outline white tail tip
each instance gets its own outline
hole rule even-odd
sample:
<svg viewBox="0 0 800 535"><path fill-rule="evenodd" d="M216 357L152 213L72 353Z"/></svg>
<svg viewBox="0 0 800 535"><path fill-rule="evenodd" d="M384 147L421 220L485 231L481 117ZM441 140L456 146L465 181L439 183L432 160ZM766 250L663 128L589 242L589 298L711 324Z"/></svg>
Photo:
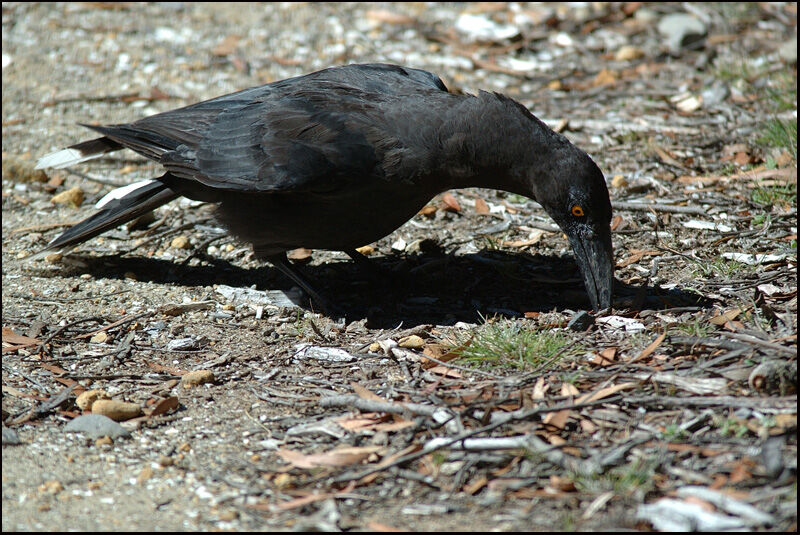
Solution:
<svg viewBox="0 0 800 535"><path fill-rule="evenodd" d="M96 209L100 209L111 201L123 198L134 191L155 181L152 179L147 179L137 182L112 190L97 202L95 206Z"/></svg>
<svg viewBox="0 0 800 535"><path fill-rule="evenodd" d="M81 151L70 148L65 148L46 155L40 158L37 163L35 169L56 168L63 168L85 161L95 158L102 154L94 154L84 155Z"/></svg>

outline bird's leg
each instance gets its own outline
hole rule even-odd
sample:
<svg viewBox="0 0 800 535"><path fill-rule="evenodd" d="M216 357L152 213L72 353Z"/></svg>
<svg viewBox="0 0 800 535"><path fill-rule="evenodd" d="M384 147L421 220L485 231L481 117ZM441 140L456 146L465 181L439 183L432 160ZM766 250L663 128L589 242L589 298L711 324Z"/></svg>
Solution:
<svg viewBox="0 0 800 535"><path fill-rule="evenodd" d="M326 314L337 317L343 315L339 309L316 291L310 282L293 264L289 262L284 253L271 255L263 257L272 264L299 286L319 305Z"/></svg>

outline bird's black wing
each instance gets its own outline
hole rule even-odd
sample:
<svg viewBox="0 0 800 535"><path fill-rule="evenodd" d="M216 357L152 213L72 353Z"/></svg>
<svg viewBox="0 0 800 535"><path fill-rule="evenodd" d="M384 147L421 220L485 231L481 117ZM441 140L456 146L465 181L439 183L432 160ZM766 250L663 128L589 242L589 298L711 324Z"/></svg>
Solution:
<svg viewBox="0 0 800 535"><path fill-rule="evenodd" d="M119 143L163 164L171 175L215 189L255 192L298 191L323 191L335 189L345 181L381 176L380 161L384 151L395 149L398 142L393 135L391 125L383 121L383 109L388 106L403 106L398 99L448 91L439 78L425 71L384 64L366 64L333 68L239 92L142 119L131 124L92 128Z"/></svg>

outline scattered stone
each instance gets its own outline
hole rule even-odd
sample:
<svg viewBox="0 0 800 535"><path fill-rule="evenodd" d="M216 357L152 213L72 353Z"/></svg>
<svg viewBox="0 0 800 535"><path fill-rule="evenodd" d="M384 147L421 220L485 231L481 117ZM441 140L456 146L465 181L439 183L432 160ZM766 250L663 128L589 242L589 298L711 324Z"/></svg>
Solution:
<svg viewBox="0 0 800 535"><path fill-rule="evenodd" d="M670 100L677 109L682 112L687 113L693 112L701 108L703 103L702 98L690 93L683 93L670 98Z"/></svg>
<svg viewBox="0 0 800 535"><path fill-rule="evenodd" d="M58 494L64 490L64 487L62 483L56 480L49 480L38 487L38 490L41 494L52 495Z"/></svg>
<svg viewBox="0 0 800 535"><path fill-rule="evenodd" d="M84 199L84 194L81 188L77 186L62 192L52 197L50 202L57 204L70 204L74 207L79 207L82 203Z"/></svg>
<svg viewBox="0 0 800 535"><path fill-rule="evenodd" d="M112 397L105 390L99 389L93 389L84 392L77 397L76 404L81 410L87 412L92 410L92 406L94 402L100 399L109 399Z"/></svg>
<svg viewBox="0 0 800 535"><path fill-rule="evenodd" d="M594 317L586 311L580 311L573 315L566 327L571 330L581 332L585 331L594 325L595 321Z"/></svg>
<svg viewBox="0 0 800 535"><path fill-rule="evenodd" d="M724 224L711 221L693 220L690 220L682 223L685 228L700 230L715 230L721 232L730 232L734 230L733 228L729 226Z"/></svg>
<svg viewBox="0 0 800 535"><path fill-rule="evenodd" d="M294 358L299 359L312 359L333 362L350 362L358 359L354 356L342 349L330 347L314 346L307 344L299 344L297 347L298 351L294 354Z"/></svg>
<svg viewBox="0 0 800 535"><path fill-rule="evenodd" d="M150 479L154 474L153 470L150 466L146 466L148 467L143 468L139 475L137 477L137 483L141 485Z"/></svg>
<svg viewBox="0 0 800 535"><path fill-rule="evenodd" d="M488 41L493 42L513 38L519 34L519 30L516 26L508 24L500 24L495 22L483 15L475 15L466 13L462 13L456 21L455 26L456 30L463 34L468 39L474 41Z"/></svg>
<svg viewBox="0 0 800 535"><path fill-rule="evenodd" d="M612 328L619 329L623 329L627 332L633 333L645 330L645 325L637 320L620 316L605 316L607 317L596 318L596 323L605 325Z"/></svg>
<svg viewBox="0 0 800 535"><path fill-rule="evenodd" d="M795 39L788 41L781 46L778 50L778 56L786 62L792 64L797 64L797 50L798 44L795 35Z"/></svg>
<svg viewBox="0 0 800 535"><path fill-rule="evenodd" d="M62 260L63 256L62 253L56 252L57 253L52 253L45 256L45 261L49 263L54 264L58 263Z"/></svg>
<svg viewBox="0 0 800 535"><path fill-rule="evenodd" d="M204 337L183 337L170 340L167 344L167 349L171 351L186 351L199 349L207 344L208 340Z"/></svg>
<svg viewBox="0 0 800 535"><path fill-rule="evenodd" d="M189 243L189 239L185 236L177 236L170 242L170 247L176 249L185 249L189 248L190 244Z"/></svg>
<svg viewBox="0 0 800 535"><path fill-rule="evenodd" d="M402 252L406 250L407 245L406 241L402 238L399 238L391 244L391 249L398 252Z"/></svg>
<svg viewBox="0 0 800 535"><path fill-rule="evenodd" d="M219 521L231 522L235 521L239 516L238 512L234 510L229 510L219 513Z"/></svg>
<svg viewBox="0 0 800 535"><path fill-rule="evenodd" d="M130 432L119 424L108 417L100 414L85 414L70 421L64 428L64 432L71 432L82 433L94 439L104 436L108 436L113 439L130 436Z"/></svg>
<svg viewBox="0 0 800 535"><path fill-rule="evenodd" d="M197 370L188 373L182 376L181 381L183 388L191 388L206 383L212 383L216 380L213 372L209 370Z"/></svg>
<svg viewBox="0 0 800 535"><path fill-rule="evenodd" d="M703 105L707 107L719 104L725 101L730 95L730 90L727 84L720 82L714 84L709 88L701 92L701 94Z"/></svg>
<svg viewBox="0 0 800 535"><path fill-rule="evenodd" d="M398 344L401 347L409 349L419 349L424 348L425 342L420 336L416 335L411 335L400 340Z"/></svg>
<svg viewBox="0 0 800 535"><path fill-rule="evenodd" d="M706 26L702 21L695 17L685 13L675 13L664 16L658 23L658 31L666 38L669 49L673 53L677 53L684 48L695 48L705 36L707 32Z"/></svg>
<svg viewBox="0 0 800 535"><path fill-rule="evenodd" d="M720 255L724 258L750 265L765 264L777 262L781 261L790 256L788 253L780 254L754 254L734 252L725 252Z"/></svg>
<svg viewBox="0 0 800 535"><path fill-rule="evenodd" d="M109 446L113 445L113 439L112 439L108 436L104 436L95 440L95 447Z"/></svg>
<svg viewBox="0 0 800 535"><path fill-rule="evenodd" d="M141 408L138 404L116 400L98 399L92 404L92 413L106 416L115 421L124 421L138 416L142 413Z"/></svg>
<svg viewBox="0 0 800 535"><path fill-rule="evenodd" d="M619 174L613 176L611 182L612 187L617 188L624 187L628 184L627 180L624 175Z"/></svg>
<svg viewBox="0 0 800 535"><path fill-rule="evenodd" d="M356 249L356 251L363 255L368 256L374 253L375 249L371 246L370 245L366 245Z"/></svg>
<svg viewBox="0 0 800 535"><path fill-rule="evenodd" d="M104 343L108 340L109 336L107 332L103 331L98 333L97 333L93 336L90 339L90 343Z"/></svg>
<svg viewBox="0 0 800 535"><path fill-rule="evenodd" d="M634 46L626 45L617 50L615 56L615 60L620 61L628 61L638 59L644 56L645 54L643 50Z"/></svg>
<svg viewBox="0 0 800 535"><path fill-rule="evenodd" d="M292 308L297 308L298 304L302 302L302 291L296 290L282 291L278 290L260 291L248 288L237 288L224 285L218 285L214 289L234 304L247 304L253 306L264 305Z"/></svg>
<svg viewBox="0 0 800 535"><path fill-rule="evenodd" d="M2 426L2 445L20 445L24 443L18 435L15 430Z"/></svg>

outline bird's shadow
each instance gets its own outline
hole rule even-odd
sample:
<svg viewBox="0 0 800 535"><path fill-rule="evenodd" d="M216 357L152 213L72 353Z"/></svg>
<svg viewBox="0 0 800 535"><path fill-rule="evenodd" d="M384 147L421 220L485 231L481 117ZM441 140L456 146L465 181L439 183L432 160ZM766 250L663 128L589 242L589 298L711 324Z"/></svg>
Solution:
<svg viewBox="0 0 800 535"><path fill-rule="evenodd" d="M520 317L529 312L591 308L576 264L571 256L557 257L489 250L457 255L436 249L409 255L394 255L370 259L377 269L368 270L348 260L301 266L301 270L322 294L350 321L366 318L369 328L411 327L422 324L452 325L459 321L475 322L484 317L496 315ZM133 272L137 281L205 287L218 284L244 288L255 284L258 290L291 289L294 283L270 265L245 269L222 259L201 255L189 265L170 260L112 255L108 256L75 256L81 261L63 269L62 274L90 273L97 278L122 279ZM691 306L710 306L709 302L695 293L677 289L666 290L655 286L631 286L616 280L614 294L614 307L632 310L657 309ZM318 308L304 298L300 304L305 309Z"/></svg>

